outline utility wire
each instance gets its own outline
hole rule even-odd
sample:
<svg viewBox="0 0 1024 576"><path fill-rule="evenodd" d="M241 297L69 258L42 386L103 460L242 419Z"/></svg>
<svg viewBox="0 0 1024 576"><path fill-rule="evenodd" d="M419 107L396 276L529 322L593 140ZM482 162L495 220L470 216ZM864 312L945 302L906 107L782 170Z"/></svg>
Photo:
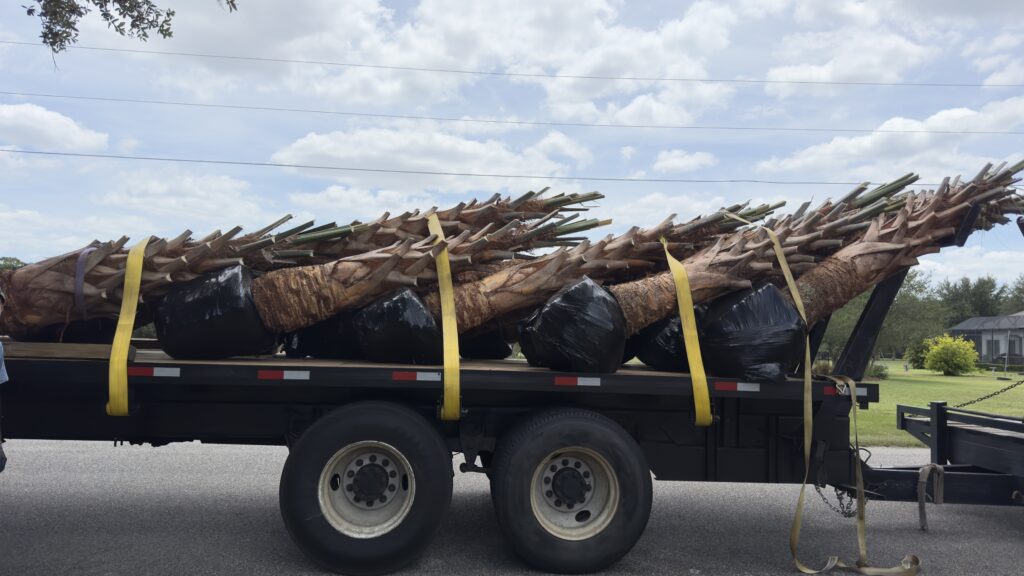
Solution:
<svg viewBox="0 0 1024 576"><path fill-rule="evenodd" d="M717 125L677 125L598 123L471 118L376 113L300 108L242 105L163 100L123 98L14 91L0 90L0 95L39 98L171 106L217 109L332 115L354 117L472 123L499 125L642 129L784 132L847 133L943 134L952 135L1024 135L1024 131L969 130L892 129L800 127L739 126Z"/></svg>
<svg viewBox="0 0 1024 576"><path fill-rule="evenodd" d="M744 178L726 179L597 177L481 173L356 167L266 162L224 160L172 157L65 152L0 148L0 153L85 158L184 163L260 167L271 167L396 174L469 177L577 181L657 183L732 183L778 185L831 185L858 186L865 183L860 182L767 180ZM921 186L938 186L938 184L919 184Z"/></svg>
<svg viewBox="0 0 1024 576"><path fill-rule="evenodd" d="M1021 88L1024 84L1003 83L995 84L965 83L915 82L837 81L811 80L789 80L675 77L618 76L554 74L476 70L424 67L402 66L349 62L261 57L172 51L101 47L76 45L69 48L76 50L129 53L244 61L317 65L343 67L483 76L516 77L583 80L670 82L744 84L779 84L860 86L973 88L990 87L1002 87ZM0 44L31 46L41 46L33 42L0 40Z"/></svg>

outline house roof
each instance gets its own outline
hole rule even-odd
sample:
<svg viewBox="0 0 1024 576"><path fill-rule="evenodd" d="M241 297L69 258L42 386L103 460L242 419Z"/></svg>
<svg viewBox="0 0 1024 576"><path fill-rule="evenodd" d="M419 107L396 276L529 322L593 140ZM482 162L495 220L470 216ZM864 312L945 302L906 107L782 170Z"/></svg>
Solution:
<svg viewBox="0 0 1024 576"><path fill-rule="evenodd" d="M1006 316L976 317L968 319L952 327L950 331L964 331L997 330L1024 329L1024 312Z"/></svg>

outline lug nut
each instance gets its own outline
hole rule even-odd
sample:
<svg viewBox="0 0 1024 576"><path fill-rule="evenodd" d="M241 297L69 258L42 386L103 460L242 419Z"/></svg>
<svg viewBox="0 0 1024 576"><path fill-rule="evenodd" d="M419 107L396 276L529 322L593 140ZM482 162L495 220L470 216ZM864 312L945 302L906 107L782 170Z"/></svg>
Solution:
<svg viewBox="0 0 1024 576"><path fill-rule="evenodd" d="M364 462L362 459L357 459L355 463L356 465L360 467L363 466Z"/></svg>
<svg viewBox="0 0 1024 576"><path fill-rule="evenodd" d="M390 465L390 461L388 459L384 459L382 462L382 464L384 467L388 467Z"/></svg>
<svg viewBox="0 0 1024 576"><path fill-rule="evenodd" d="M389 472L389 477L394 478L397 476L397 472L393 470Z"/></svg>
<svg viewBox="0 0 1024 576"><path fill-rule="evenodd" d="M545 477L544 480L544 484L546 484L546 485L551 483L551 478L549 477Z"/></svg>
<svg viewBox="0 0 1024 576"><path fill-rule="evenodd" d="M381 495L379 498L379 502L383 503L387 501L387 497L385 495Z"/></svg>
<svg viewBox="0 0 1024 576"><path fill-rule="evenodd" d="M560 499L556 499L554 503L556 507L560 507L562 506L562 502Z"/></svg>
<svg viewBox="0 0 1024 576"><path fill-rule="evenodd" d="M557 470L557 466L553 464L550 467L551 472L556 472Z"/></svg>
<svg viewBox="0 0 1024 576"><path fill-rule="evenodd" d="M390 492L394 492L396 489L395 484L394 486L393 484L388 486L388 491Z"/></svg>
<svg viewBox="0 0 1024 576"><path fill-rule="evenodd" d="M569 460L567 459L563 459L562 462L562 466L567 467L569 464Z"/></svg>
<svg viewBox="0 0 1024 576"><path fill-rule="evenodd" d="M590 476L590 472L588 471L584 471L582 475L583 475L584 478L589 478Z"/></svg>
<svg viewBox="0 0 1024 576"><path fill-rule="evenodd" d="M377 456L375 455L370 455L369 458L369 460L371 463L376 462L377 458Z"/></svg>
<svg viewBox="0 0 1024 576"><path fill-rule="evenodd" d="M348 492L352 492L354 489L354 488L353 484L348 484L347 486L346 484L346 489Z"/></svg>
<svg viewBox="0 0 1024 576"><path fill-rule="evenodd" d="M351 470L349 470L348 472L347 470L346 476L349 478L353 478L355 473Z"/></svg>
<svg viewBox="0 0 1024 576"><path fill-rule="evenodd" d="M553 496L553 491L549 490L545 492L545 495L550 498L551 497Z"/></svg>
<svg viewBox="0 0 1024 576"><path fill-rule="evenodd" d="M581 468L581 462L578 461L574 463L574 468L578 469Z"/></svg>

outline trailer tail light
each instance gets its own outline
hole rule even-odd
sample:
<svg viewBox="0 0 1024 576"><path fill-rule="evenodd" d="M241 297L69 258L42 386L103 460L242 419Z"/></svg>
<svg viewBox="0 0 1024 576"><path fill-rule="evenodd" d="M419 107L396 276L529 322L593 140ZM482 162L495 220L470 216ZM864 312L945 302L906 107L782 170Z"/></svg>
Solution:
<svg viewBox="0 0 1024 576"><path fill-rule="evenodd" d="M392 371L392 381L423 381L438 382L442 381L442 377L441 372L404 371Z"/></svg>
<svg viewBox="0 0 1024 576"><path fill-rule="evenodd" d="M129 366L127 369L127 376L146 377L167 377L176 378L180 377L180 367L165 367Z"/></svg>
<svg viewBox="0 0 1024 576"><path fill-rule="evenodd" d="M597 377L586 377L564 376L557 376L553 378L555 386L574 386L597 387L601 385L601 379Z"/></svg>
<svg viewBox="0 0 1024 576"><path fill-rule="evenodd" d="M720 381L714 383L714 388L716 391L731 392L748 392L755 393L760 392L760 383L730 382Z"/></svg>
<svg viewBox="0 0 1024 576"><path fill-rule="evenodd" d="M310 380L310 372L306 370L259 370L257 374L257 379L262 380Z"/></svg>

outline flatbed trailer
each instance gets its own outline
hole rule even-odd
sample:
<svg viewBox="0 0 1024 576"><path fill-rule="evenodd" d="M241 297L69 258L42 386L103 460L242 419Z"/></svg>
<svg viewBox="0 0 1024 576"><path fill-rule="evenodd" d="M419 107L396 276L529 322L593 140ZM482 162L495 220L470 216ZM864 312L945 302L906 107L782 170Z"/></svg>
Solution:
<svg viewBox="0 0 1024 576"><path fill-rule="evenodd" d="M906 431L930 448L930 465L923 467L872 469L867 471L866 480L872 488L873 496L879 499L912 500L916 496L921 504L921 528L927 529L924 502L1016 506L1024 506L1024 419L948 406L945 402L931 402L928 408L897 405L897 428Z"/></svg>
<svg viewBox="0 0 1024 576"><path fill-rule="evenodd" d="M710 428L695 427L692 385L687 375L630 367L602 375L555 372L514 360L465 362L461 371L461 419L445 423L438 416L443 391L441 367L387 365L342 361L288 359L282 356L211 361L177 361L156 350L135 350L128 367L129 416L107 416L109 346L10 343L6 344L10 381L1 388L5 436L16 439L100 440L158 445L195 440L207 443L285 445L291 448L281 483L281 506L286 526L299 547L324 568L351 574L389 571L409 561L429 540L451 495L451 452L464 454L461 471L490 473L499 523L520 555L541 569L566 572L600 569L627 553L643 531L651 507L651 471L658 480L799 483L805 477L802 449L802 379L770 384L709 377L715 422ZM853 454L849 444L850 399L828 379L813 381L815 416L812 479L842 487L853 485ZM428 494L435 505L409 509L399 525L384 532L373 527L378 510L360 509L359 505L411 489ZM372 468L370 460L403 462L398 472L417 479L398 486L385 478L390 469ZM858 387L858 400L865 405L878 399L877 384ZM440 448L415 444L431 435ZM335 462L347 447L356 446L356 452ZM344 500L329 512L338 491ZM320 517L319 524L307 521L310 513ZM551 513L529 514L539 506ZM607 524L594 530L593 520ZM435 478L439 469L449 478Z"/></svg>
<svg viewBox="0 0 1024 576"><path fill-rule="evenodd" d="M282 519L292 539L305 554L325 569L352 574L383 574L408 564L428 544L451 500L453 452L464 454L460 471L487 473L498 523L514 551L533 567L554 572L591 572L607 567L630 551L645 529L651 506L652 479L764 483L803 482L804 381L793 377L774 384L708 376L714 423L709 427L696 427L692 383L688 375L627 366L612 374L573 374L532 367L521 361L466 361L461 365L460 419L441 420L443 367L264 357L209 361L177 361L156 350L134 349L128 364L129 416L107 416L109 346L6 343L11 381L0 387L3 432L10 438L96 440L160 445L178 441L289 446L279 491ZM945 502L1021 505L1021 472L960 463L972 453L970 431L949 429L950 422L979 416L940 410L926 422L923 413L902 407L900 425L933 448L933 466L863 469L868 498L909 501L944 500L939 475L945 476ZM809 482L853 493L857 453L850 444L850 390L824 376L811 382L813 416ZM883 321L906 275L905 271L877 284L832 371L857 381L863 377ZM1020 428L999 420L995 447L1022 461ZM858 384L856 402L862 409L878 401L878 385ZM809 331L812 358L827 326L827 318Z"/></svg>

